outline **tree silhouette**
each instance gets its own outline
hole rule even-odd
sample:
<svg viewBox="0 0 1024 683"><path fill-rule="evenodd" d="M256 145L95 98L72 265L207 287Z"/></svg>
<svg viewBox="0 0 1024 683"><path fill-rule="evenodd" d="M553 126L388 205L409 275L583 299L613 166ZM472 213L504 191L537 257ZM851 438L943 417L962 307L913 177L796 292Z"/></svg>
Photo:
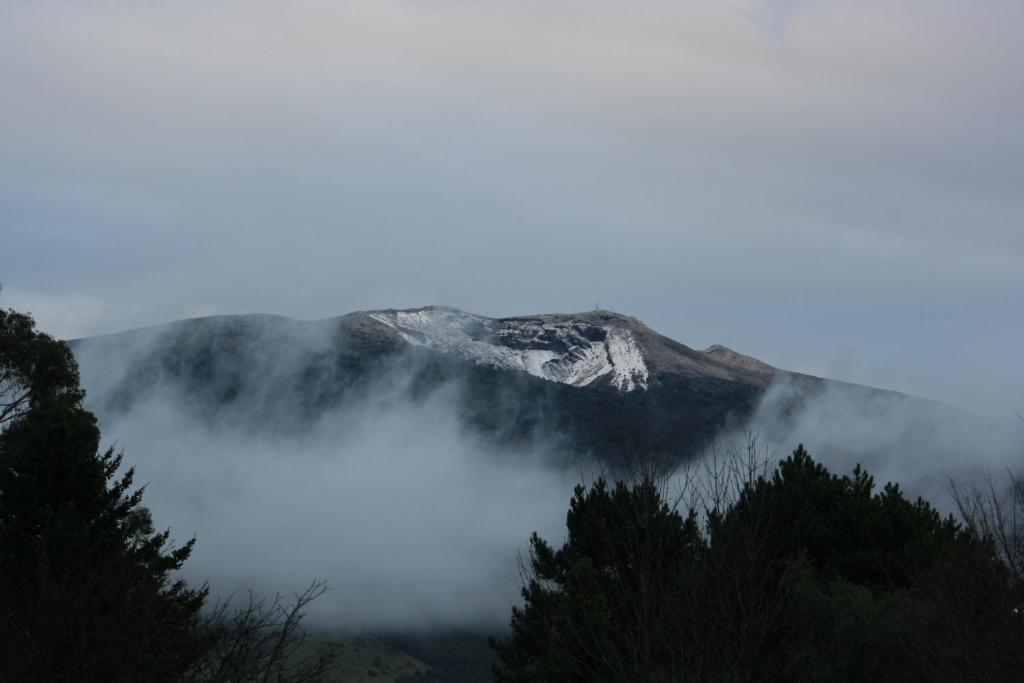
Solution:
<svg viewBox="0 0 1024 683"><path fill-rule="evenodd" d="M248 605L232 610L230 602L219 602L207 614L201 614L208 588L192 588L174 574L191 555L194 539L176 547L167 531L156 531L149 509L142 505L143 490L133 486L134 469L122 470L122 454L99 449L100 435L95 416L83 408L77 365L67 345L36 330L30 315L0 310L0 681L311 681L320 679L329 661L324 653L298 664L294 658L305 638L300 626L304 608L327 588L317 581L288 604L278 597L271 604L251 596Z"/></svg>
<svg viewBox="0 0 1024 683"><path fill-rule="evenodd" d="M208 636L199 632L197 617L206 595L206 588L195 590L171 576L191 554L193 541L174 548L167 531L156 532L150 513L141 503L142 489L133 489L133 468L118 476L123 456L110 450L99 452L100 435L94 416L83 408L77 368L67 346L36 330L30 315L0 311L0 367L3 374L3 430L0 434L0 648L0 669L5 680L174 680L182 676Z"/></svg>
<svg viewBox="0 0 1024 683"><path fill-rule="evenodd" d="M1024 620L1012 610L1019 601L1006 543L1000 548L998 529L980 534L986 508L976 506L967 526L941 516L925 500L909 501L895 483L876 490L873 478L857 466L851 475L833 475L801 446L770 471L736 457L705 477L677 476L675 480L697 490L685 515L677 512L668 493L671 481L644 475L609 486L604 480L576 489L567 516L567 541L557 550L534 534L522 592L523 606L512 608L511 635L493 643L500 661L494 673L501 681L853 680L1010 680L1019 675L1024 642Z"/></svg>

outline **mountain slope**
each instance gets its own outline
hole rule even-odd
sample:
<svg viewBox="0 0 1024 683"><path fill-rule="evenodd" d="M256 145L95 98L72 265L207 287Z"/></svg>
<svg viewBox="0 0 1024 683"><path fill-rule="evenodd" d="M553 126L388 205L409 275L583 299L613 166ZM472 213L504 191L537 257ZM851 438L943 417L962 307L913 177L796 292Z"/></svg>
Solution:
<svg viewBox="0 0 1024 683"><path fill-rule="evenodd" d="M718 345L701 352L659 334L634 318L606 311L490 319L443 306L417 309L358 312L311 323L267 315L221 316L195 319L72 342L92 408L104 419L113 418L146 401L165 401L212 423L241 426L248 430L297 431L343 407L357 405L386 396L389 400L418 401L443 390L470 428L501 444L513 444L540 437L555 441L567 458L589 455L614 458L643 448L676 459L692 454L723 428L742 425L751 417L768 388L780 378L799 377L802 389L777 407L779 411L835 383L782 371Z"/></svg>
<svg viewBox="0 0 1024 683"><path fill-rule="evenodd" d="M773 368L716 345L706 352L698 352L656 333L637 319L606 311L492 319L445 307L427 307L422 309L374 311L364 314L393 329L410 345L427 347L454 354L482 365L525 372L538 377L575 386L610 385L622 392L647 391L651 374L672 374L696 377L714 377L765 385L775 373Z"/></svg>

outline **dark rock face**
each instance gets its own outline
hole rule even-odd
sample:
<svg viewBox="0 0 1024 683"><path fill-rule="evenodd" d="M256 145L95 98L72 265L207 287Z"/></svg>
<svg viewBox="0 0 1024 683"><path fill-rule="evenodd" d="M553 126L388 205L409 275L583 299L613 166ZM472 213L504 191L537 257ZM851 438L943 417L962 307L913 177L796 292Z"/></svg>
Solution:
<svg viewBox="0 0 1024 683"><path fill-rule="evenodd" d="M592 342L603 342L607 337L607 332L604 328L574 321L560 330L545 325L540 321L516 319L499 321L500 326L497 332L497 343L508 348L520 350L544 350L559 353L571 353L573 349L585 347Z"/></svg>

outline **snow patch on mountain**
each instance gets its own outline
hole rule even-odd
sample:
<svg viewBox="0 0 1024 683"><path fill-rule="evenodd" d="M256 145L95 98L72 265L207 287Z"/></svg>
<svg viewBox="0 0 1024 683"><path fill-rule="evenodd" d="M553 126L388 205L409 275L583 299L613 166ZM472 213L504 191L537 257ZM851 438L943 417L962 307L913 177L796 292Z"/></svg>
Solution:
<svg viewBox="0 0 1024 683"><path fill-rule="evenodd" d="M597 325L569 317L543 320L524 318L493 319L446 308L434 307L407 311L376 311L369 313L369 317L393 329L408 343L455 354L482 365L523 371L538 377L575 386L587 386L608 375L611 384L621 392L646 390L649 374L640 346L629 329L608 325Z"/></svg>
<svg viewBox="0 0 1024 683"><path fill-rule="evenodd" d="M628 392L638 388L647 389L648 371L639 347L630 331L612 327L608 332L606 343L609 357L613 366L624 371L617 372L612 382L621 391Z"/></svg>

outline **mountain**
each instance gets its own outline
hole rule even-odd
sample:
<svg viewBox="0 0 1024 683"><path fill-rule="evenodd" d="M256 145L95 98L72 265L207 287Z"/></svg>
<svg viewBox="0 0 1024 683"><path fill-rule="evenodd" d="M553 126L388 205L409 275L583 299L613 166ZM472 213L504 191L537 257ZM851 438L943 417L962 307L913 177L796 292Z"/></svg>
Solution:
<svg viewBox="0 0 1024 683"><path fill-rule="evenodd" d="M577 387L612 387L623 393L648 390L667 376L711 377L754 384L767 384L775 373L774 368L716 345L704 352L696 351L656 333L637 319L605 311L491 319L445 307L428 307L423 309L374 311L364 315L389 327L410 345L421 346L455 355L480 365L527 373L536 377Z"/></svg>
<svg viewBox="0 0 1024 683"><path fill-rule="evenodd" d="M700 450L720 431L748 424L760 405L771 405L774 428L783 430L787 419L795 420L807 403L835 390L877 407L910 401L922 406L937 405L898 394L790 373L718 345L699 351L657 333L635 318L607 311L492 318L438 306L357 312L335 318L308 322L270 315L237 315L200 318L70 342L80 365L91 408L103 419L112 419L147 401L166 400L207 422L252 430L299 431L337 409L373 400L422 401L442 390L470 428L503 445L539 438L554 440L566 457L616 458L640 449L677 460Z"/></svg>

